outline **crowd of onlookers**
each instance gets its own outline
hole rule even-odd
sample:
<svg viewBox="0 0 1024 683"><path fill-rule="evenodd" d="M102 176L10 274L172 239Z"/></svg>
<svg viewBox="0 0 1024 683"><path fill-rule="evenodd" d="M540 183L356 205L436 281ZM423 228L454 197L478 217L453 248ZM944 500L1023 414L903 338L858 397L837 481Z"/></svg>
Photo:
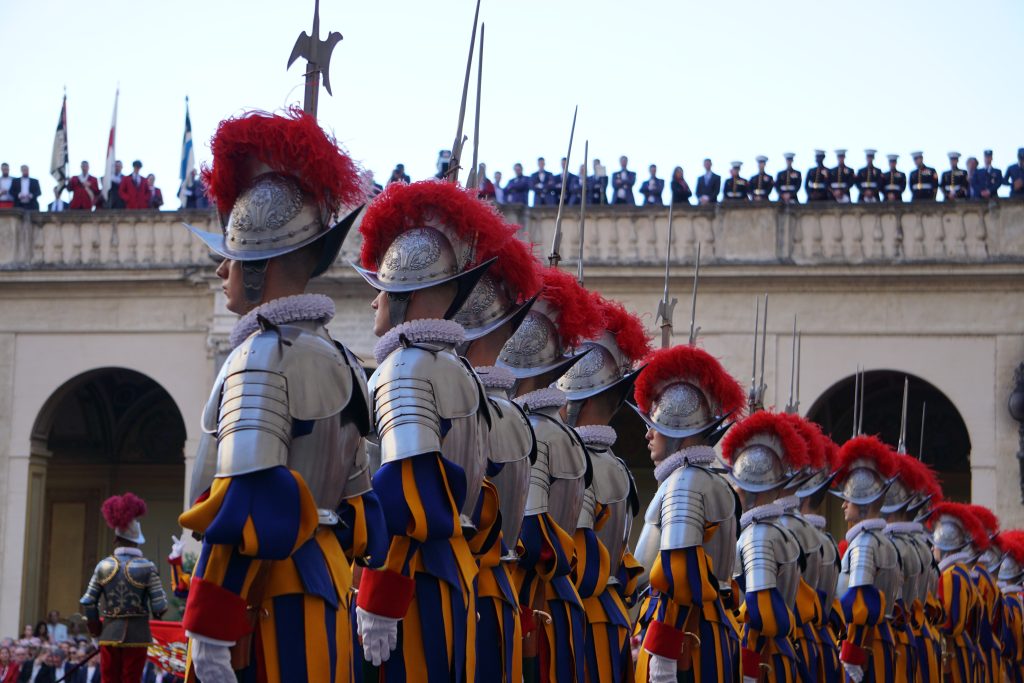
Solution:
<svg viewBox="0 0 1024 683"><path fill-rule="evenodd" d="M86 161L80 162L81 173L54 187L54 199L45 206L51 212L72 211L90 211L100 209L122 210L159 209L164 205L164 199L154 174L142 175L142 161L134 160L131 173L124 173L122 161L117 160L110 178L98 179L90 173L90 164ZM10 176L9 163L0 163L0 208L16 208L34 211L40 210L41 187L39 181L30 176L28 165L21 165L19 177ZM208 208L209 204L201 179L193 169L184 188L180 188L179 196L184 198L182 208Z"/></svg>
<svg viewBox="0 0 1024 683"><path fill-rule="evenodd" d="M56 683L62 679L67 683L101 683L100 662L97 644L89 633L84 622L67 624L58 611L51 611L45 621L40 621L34 626L26 625L20 638L6 637L0 639L0 683ZM182 683L180 678L162 672L148 662L141 683Z"/></svg>

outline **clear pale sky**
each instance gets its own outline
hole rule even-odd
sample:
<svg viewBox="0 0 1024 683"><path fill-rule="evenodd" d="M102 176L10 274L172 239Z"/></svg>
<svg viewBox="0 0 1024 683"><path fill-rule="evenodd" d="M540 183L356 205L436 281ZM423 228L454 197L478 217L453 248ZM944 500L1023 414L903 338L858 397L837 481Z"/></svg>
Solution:
<svg viewBox="0 0 1024 683"><path fill-rule="evenodd" d="M1024 90L1019 77L1024 54L1024 3L1017 0L967 2L946 0L868 0L842 4L828 0L701 2L671 0L630 3L607 0L482 0L481 18L486 24L480 154L492 174L522 160L529 174L542 154L553 170L564 154L573 107L580 106L573 170L582 160L582 141L589 137L592 153L613 169L622 153L642 178L653 161L664 178L679 163L693 182L706 155L724 176L732 159L744 161L743 175L755 173L754 156L767 153L771 172L782 168L784 151L794 151L801 171L813 165L812 150L847 149L851 166L862 166L864 147L901 154L900 168L910 171L910 151L921 147L930 166L947 168L946 152L954 148L968 156L993 147L996 165L1005 169L1024 142ZM7 57L0 120L0 157L14 168L28 162L50 201L49 161L63 88L67 86L69 147L73 173L83 158L101 176L116 86L121 85L116 153L126 166L139 157L174 209L186 94L190 96L197 161L209 161L209 140L219 120L250 108L273 110L302 101L302 63L284 68L297 35L311 29L313 0L215 0L204 2L0 1L0 42ZM395 163L402 162L414 180L433 174L438 150L449 147L454 137L474 0L321 1L321 36L334 29L344 35L331 61L332 98L321 92L320 118L356 159L385 183ZM472 91L465 130L472 135Z"/></svg>

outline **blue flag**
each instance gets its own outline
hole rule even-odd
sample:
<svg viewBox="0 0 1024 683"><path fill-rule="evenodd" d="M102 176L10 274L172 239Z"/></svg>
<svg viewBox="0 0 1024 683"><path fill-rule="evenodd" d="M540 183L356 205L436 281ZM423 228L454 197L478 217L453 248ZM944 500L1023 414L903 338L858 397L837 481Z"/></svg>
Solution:
<svg viewBox="0 0 1024 683"><path fill-rule="evenodd" d="M185 127L182 144L180 170L180 185L178 195L182 209L186 206L188 197L192 191L194 178L195 162L193 148L192 133L188 103L188 97L186 97L186 108Z"/></svg>

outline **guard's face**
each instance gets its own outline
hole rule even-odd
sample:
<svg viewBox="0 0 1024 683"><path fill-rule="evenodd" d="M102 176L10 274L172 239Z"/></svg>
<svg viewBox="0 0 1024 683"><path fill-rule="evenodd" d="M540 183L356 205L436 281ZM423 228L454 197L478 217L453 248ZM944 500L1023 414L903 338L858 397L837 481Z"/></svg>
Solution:
<svg viewBox="0 0 1024 683"><path fill-rule="evenodd" d="M374 320L374 332L375 336L380 337L387 333L390 328L389 301L386 292L380 290L371 303L371 308L375 311Z"/></svg>
<svg viewBox="0 0 1024 683"><path fill-rule="evenodd" d="M229 311L238 315L245 315L251 308L245 297L242 267L241 262L228 259L224 259L218 267L215 274L222 279L222 290L226 299L226 306Z"/></svg>
<svg viewBox="0 0 1024 683"><path fill-rule="evenodd" d="M669 445L668 438L652 428L648 428L646 435L651 460L656 465L660 464L669 454L667 452Z"/></svg>
<svg viewBox="0 0 1024 683"><path fill-rule="evenodd" d="M858 523L864 519L866 509L862 506L847 501L843 501L842 508L844 515L844 519L850 527Z"/></svg>

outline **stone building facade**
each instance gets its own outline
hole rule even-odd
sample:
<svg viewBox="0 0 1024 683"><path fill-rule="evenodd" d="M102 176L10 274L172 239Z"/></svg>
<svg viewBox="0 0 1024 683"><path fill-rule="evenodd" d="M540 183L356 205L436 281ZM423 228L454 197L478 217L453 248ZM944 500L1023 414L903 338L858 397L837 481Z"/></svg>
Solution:
<svg viewBox="0 0 1024 683"><path fill-rule="evenodd" d="M801 333L800 407L841 441L849 435L855 368L867 369L865 431L895 442L904 376L910 379L910 450L939 468L950 495L991 505L1006 526L1024 526L1018 454L1018 425L1006 410L1016 368L1024 361L1024 202L967 204L690 207L674 214L671 293L681 301L675 310L675 342L688 339L693 258L700 243L702 264L696 319L700 341L746 384L751 378L755 297L769 295L766 360L767 404L783 407L789 398L793 316ZM142 521L151 558L167 555L199 436L199 416L235 318L226 309L210 256L181 226L183 220L215 231L216 219L208 213L131 212L56 215L0 211L0 596L0 634L13 634L52 607L71 614L94 564L112 543L97 510L104 496L131 489L149 501L150 513ZM657 338L654 312L662 294L668 210L614 209L589 209L584 242L585 284L641 313ZM335 266L314 287L335 299L339 315L328 328L365 359L372 359L372 291L344 262L357 258L358 238L354 231ZM616 421L619 451L629 462L644 493L654 488L640 422L625 410ZM509 212L544 257L550 248L555 211L542 208ZM562 266L575 272L580 251L575 220L563 223ZM922 404L928 405L922 442L920 423Z"/></svg>

